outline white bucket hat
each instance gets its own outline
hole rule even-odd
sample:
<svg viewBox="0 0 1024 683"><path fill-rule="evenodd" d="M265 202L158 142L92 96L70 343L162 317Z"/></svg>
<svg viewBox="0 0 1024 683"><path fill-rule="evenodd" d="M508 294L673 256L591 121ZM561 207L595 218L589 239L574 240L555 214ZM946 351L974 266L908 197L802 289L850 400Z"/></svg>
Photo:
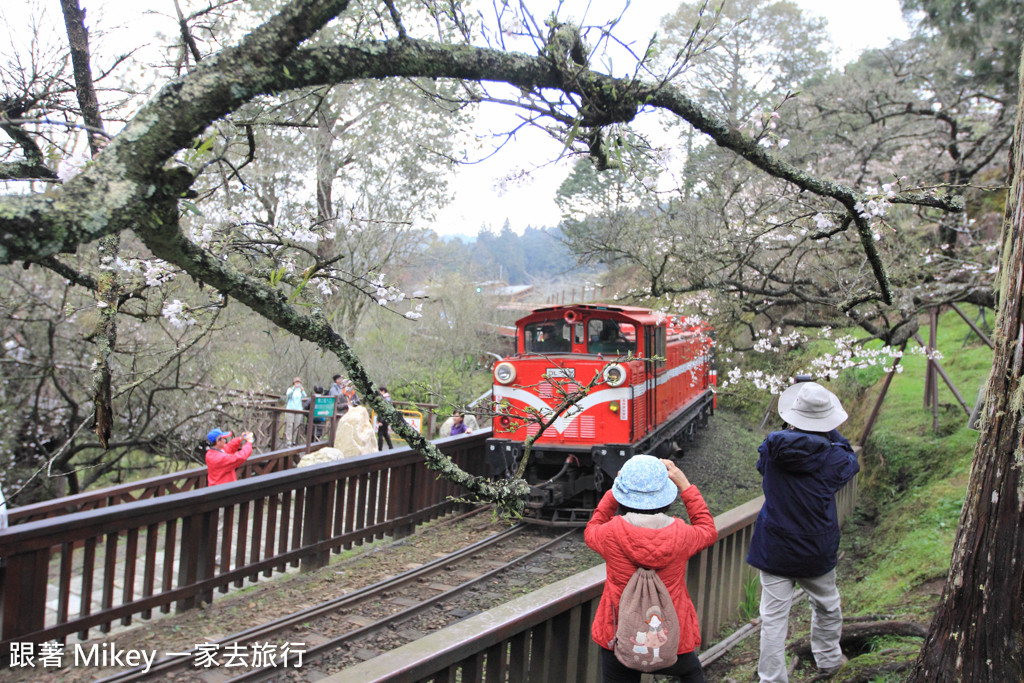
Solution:
<svg viewBox="0 0 1024 683"><path fill-rule="evenodd" d="M778 409L780 416L789 424L799 429L816 432L828 432L842 424L848 417L839 400L834 394L819 384L812 382L805 382L792 385L779 396Z"/></svg>

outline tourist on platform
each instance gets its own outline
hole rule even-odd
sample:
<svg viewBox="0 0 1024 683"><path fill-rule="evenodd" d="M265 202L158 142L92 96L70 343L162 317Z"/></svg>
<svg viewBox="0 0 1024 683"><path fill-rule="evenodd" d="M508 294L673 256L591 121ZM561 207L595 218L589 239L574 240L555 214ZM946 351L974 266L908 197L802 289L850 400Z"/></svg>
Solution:
<svg viewBox="0 0 1024 683"><path fill-rule="evenodd" d="M840 535L835 494L860 471L858 461L848 441L835 430L848 418L837 397L818 383L807 382L791 385L779 396L778 411L789 427L769 434L759 448L757 468L761 474L765 500L755 524L747 562L759 570L762 589L760 606L761 626L758 674L762 682L788 682L785 647L791 603L797 585L807 593L811 606L810 645L817 667L821 673L832 673L847 661L840 648L842 616L835 572Z"/></svg>
<svg viewBox="0 0 1024 683"><path fill-rule="evenodd" d="M287 410L296 412L286 412L284 417L285 427L285 440L289 446L295 444L303 421L304 411L303 403L308 397L303 387L301 378L295 376L292 386L287 389L285 394Z"/></svg>
<svg viewBox="0 0 1024 683"><path fill-rule="evenodd" d="M335 397L335 414L339 416L343 415L349 409L348 399L345 393L345 381L341 374L335 374L328 391L328 396Z"/></svg>
<svg viewBox="0 0 1024 683"><path fill-rule="evenodd" d="M355 390L354 385L351 380L346 379L343 383L343 391L347 399L349 408L359 405L361 402Z"/></svg>
<svg viewBox="0 0 1024 683"><path fill-rule="evenodd" d="M313 420L313 439L319 441L323 436L326 424L326 417L319 417L314 415ZM315 385L313 391L312 399L315 406L315 398L328 396L327 392L323 386ZM308 411L309 406L307 403L306 407Z"/></svg>
<svg viewBox="0 0 1024 683"><path fill-rule="evenodd" d="M452 415L453 422L451 428L450 435L454 436L462 434L472 434L472 429L468 428L465 422L465 414L461 411L455 411Z"/></svg>
<svg viewBox="0 0 1024 683"><path fill-rule="evenodd" d="M377 444L378 450L383 450L383 444L386 440L389 450L394 448L390 437L388 424L382 418L379 414L377 417ZM386 386L381 386L378 391L389 404L392 400Z"/></svg>
<svg viewBox="0 0 1024 683"><path fill-rule="evenodd" d="M701 641L696 611L686 588L686 570L689 559L715 542L717 535L714 520L696 486L691 485L684 473L670 460L661 460L649 455L635 455L622 466L610 490L603 496L585 529L585 543L603 557L606 563L606 581L592 627L592 638L600 647L604 683L639 683L642 673L624 666L609 647L616 634L616 621L621 594L638 567L654 569L669 593L679 621L678 659L675 664L653 674L678 676L685 683L702 683L704 679L700 662L695 652ZM680 497L692 524L666 514L668 507Z"/></svg>
<svg viewBox="0 0 1024 683"><path fill-rule="evenodd" d="M235 481L237 480L236 468L248 459L252 453L254 438L252 432L245 432L239 437L232 439L232 433L215 428L209 431L207 435L207 441L210 446L206 453L205 459L208 470L208 486L212 486Z"/></svg>

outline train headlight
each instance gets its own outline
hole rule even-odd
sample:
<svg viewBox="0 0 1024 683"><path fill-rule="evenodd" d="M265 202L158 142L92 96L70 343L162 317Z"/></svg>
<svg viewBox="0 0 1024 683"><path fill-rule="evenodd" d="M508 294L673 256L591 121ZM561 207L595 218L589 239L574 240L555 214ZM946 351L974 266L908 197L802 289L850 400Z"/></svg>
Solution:
<svg viewBox="0 0 1024 683"><path fill-rule="evenodd" d="M620 409L620 405L619 401L611 401L608 406L610 411L613 413L618 413Z"/></svg>
<svg viewBox="0 0 1024 683"><path fill-rule="evenodd" d="M604 369L603 375L605 382L612 387L617 387L623 384L626 380L627 375L626 370L621 364L613 364Z"/></svg>
<svg viewBox="0 0 1024 683"><path fill-rule="evenodd" d="M510 384L515 379L516 375L515 369L513 365L507 362L501 362L494 368L494 377L497 382L504 385Z"/></svg>

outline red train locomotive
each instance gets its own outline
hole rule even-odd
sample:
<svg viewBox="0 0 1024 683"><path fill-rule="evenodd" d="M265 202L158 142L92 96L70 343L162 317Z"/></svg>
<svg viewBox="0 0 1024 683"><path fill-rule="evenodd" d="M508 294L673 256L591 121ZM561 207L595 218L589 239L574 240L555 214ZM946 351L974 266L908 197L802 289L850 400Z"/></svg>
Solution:
<svg viewBox="0 0 1024 683"><path fill-rule="evenodd" d="M609 488L621 465L635 453L652 453L665 458L678 449L677 440L705 422L714 409L710 364L712 341L706 326L681 324L680 319L633 306L574 305L542 308L517 321L516 353L495 364L493 393L497 409L486 451L493 476L516 470L523 456L525 440L539 431L539 420L549 421L560 404L572 393L585 396L555 419L533 445L524 477L532 485L527 514L533 522L564 525L585 524L600 495Z"/></svg>

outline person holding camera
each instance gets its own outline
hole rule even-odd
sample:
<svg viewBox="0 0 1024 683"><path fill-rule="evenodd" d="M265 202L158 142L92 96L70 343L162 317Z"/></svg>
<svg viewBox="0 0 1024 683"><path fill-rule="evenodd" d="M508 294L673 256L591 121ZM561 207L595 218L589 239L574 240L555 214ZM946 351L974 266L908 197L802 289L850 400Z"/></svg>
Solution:
<svg viewBox="0 0 1024 683"><path fill-rule="evenodd" d="M761 474L765 501L757 518L746 562L760 571L762 591L760 604L761 628L758 673L761 682L786 683L789 679L784 655L790 608L797 585L807 593L812 609L810 636L811 650L820 673L832 674L847 661L840 648L842 616L835 572L840 536L835 494L860 471L858 460L847 440L835 429L848 418L837 396L815 382L800 382L786 389L779 397L778 410L788 427L769 434L759 448L757 468Z"/></svg>
<svg viewBox="0 0 1024 683"><path fill-rule="evenodd" d="M584 531L585 543L606 561L606 582L592 625L592 639L599 646L603 683L640 683L642 672L622 662L615 651L623 594L638 568L654 569L663 583L675 611L677 646L671 657L675 662L652 673L676 677L686 683L703 683L705 679L696 650L701 641L697 614L686 585L686 572L690 558L712 545L718 539L715 522L699 490L671 460L638 453L623 464L610 489L603 495ZM637 654L653 649L656 662L664 657L658 651L663 641L657 641L653 634L634 642ZM684 504L690 523L667 514L669 507L679 499ZM652 621L652 626L656 631L659 625Z"/></svg>
<svg viewBox="0 0 1024 683"><path fill-rule="evenodd" d="M305 418L305 411L308 406L306 402L309 397L304 389L301 378L295 377L293 381L293 385L286 390L285 395L287 411L284 416L284 436L288 445L295 445L299 437L302 424Z"/></svg>
<svg viewBox="0 0 1024 683"><path fill-rule="evenodd" d="M207 435L207 440L210 446L206 453L205 459L208 470L208 486L212 486L235 481L237 480L236 468L248 459L252 453L254 438L252 432L243 432L240 437L232 438L232 432L213 428Z"/></svg>

